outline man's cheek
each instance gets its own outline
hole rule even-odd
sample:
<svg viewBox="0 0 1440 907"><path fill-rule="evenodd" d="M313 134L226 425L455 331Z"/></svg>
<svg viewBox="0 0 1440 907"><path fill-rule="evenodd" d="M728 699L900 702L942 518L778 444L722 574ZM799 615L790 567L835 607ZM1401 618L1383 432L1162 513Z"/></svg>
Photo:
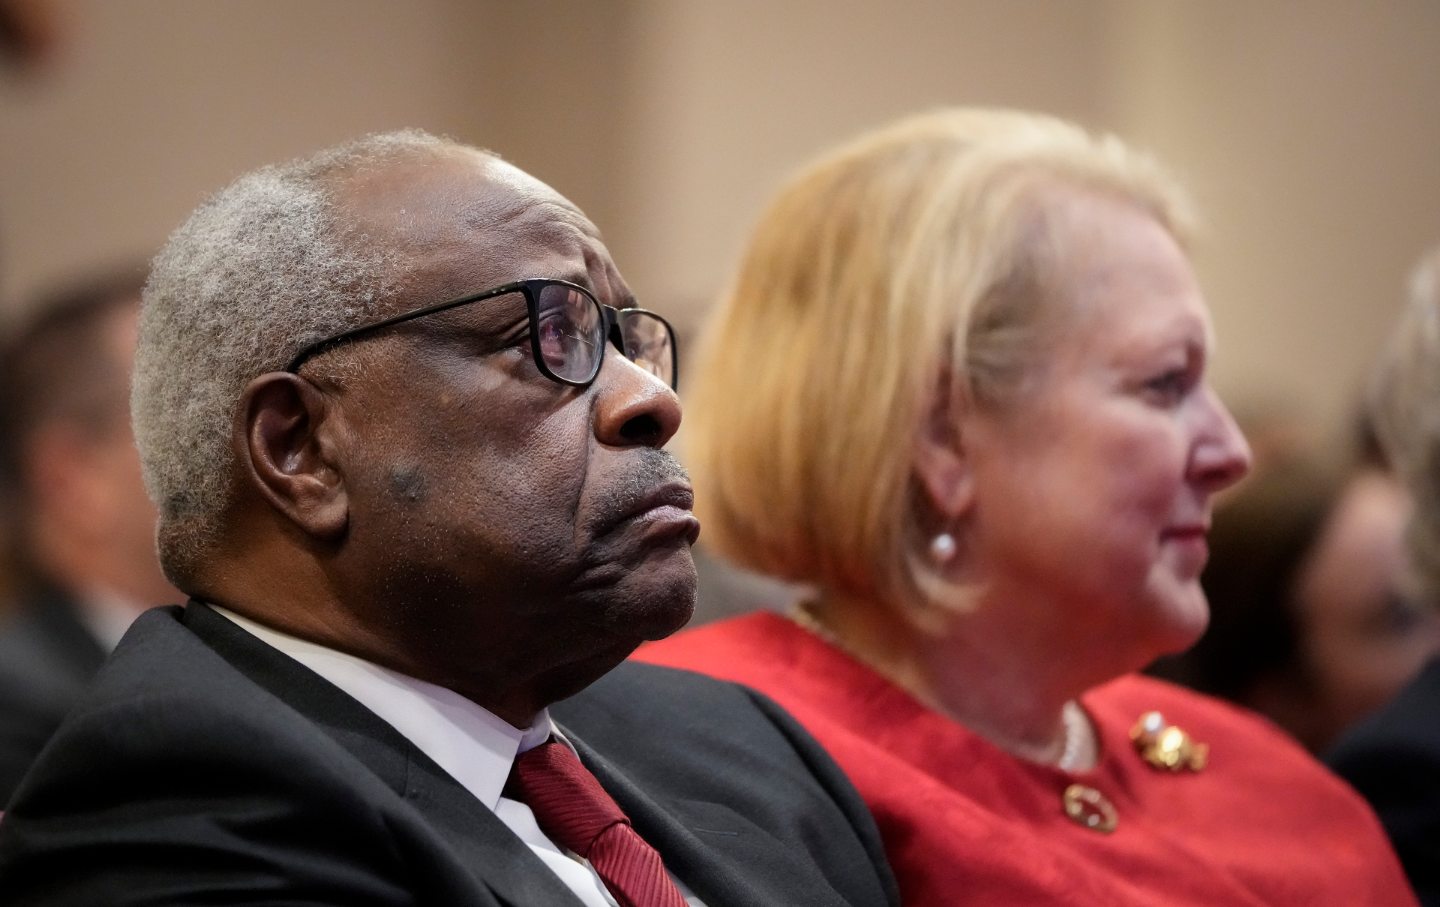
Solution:
<svg viewBox="0 0 1440 907"><path fill-rule="evenodd" d="M409 504L419 504L426 499L429 482L423 470L418 465L396 465L390 469L388 479L388 489L395 500Z"/></svg>

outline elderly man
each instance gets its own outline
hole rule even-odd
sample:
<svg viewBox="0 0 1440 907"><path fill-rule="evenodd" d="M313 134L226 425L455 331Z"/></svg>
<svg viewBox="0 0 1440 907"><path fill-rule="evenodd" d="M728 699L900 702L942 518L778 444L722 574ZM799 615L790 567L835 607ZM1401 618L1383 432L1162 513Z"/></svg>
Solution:
<svg viewBox="0 0 1440 907"><path fill-rule="evenodd" d="M24 904L270 903L492 905L847 905L895 903L872 823L836 769L786 716L756 694L685 674L620 663L638 644L680 628L693 608L695 577L689 549L697 533L686 476L663 447L678 427L673 336L663 319L638 309L591 222L550 188L488 154L413 132L378 136L243 178L194 213L158 257L146 295L132 405L148 486L160 509L160 560L191 603L150 613L136 624L25 780L0 828L0 891Z"/></svg>
<svg viewBox="0 0 1440 907"><path fill-rule="evenodd" d="M146 606L176 599L154 556L155 511L146 497L129 421L127 391L133 359L144 268L126 268L88 278L40 301L0 350L0 496L16 510L14 560L20 575L14 607L0 627L0 810L21 777L130 624Z"/></svg>

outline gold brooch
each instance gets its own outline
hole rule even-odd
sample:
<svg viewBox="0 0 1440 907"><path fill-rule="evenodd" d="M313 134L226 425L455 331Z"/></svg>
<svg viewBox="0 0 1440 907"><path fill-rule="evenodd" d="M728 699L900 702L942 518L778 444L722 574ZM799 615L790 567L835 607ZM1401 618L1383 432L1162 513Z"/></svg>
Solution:
<svg viewBox="0 0 1440 907"><path fill-rule="evenodd" d="M1065 814L1072 820L1083 827L1102 833L1112 833L1118 825L1118 817L1114 806L1100 791L1082 784L1074 783L1067 787L1063 793L1062 800Z"/></svg>
<svg viewBox="0 0 1440 907"><path fill-rule="evenodd" d="M1197 772L1204 768L1208 755L1208 745L1194 741L1181 728L1166 724L1161 712L1151 711L1142 715L1129 734L1140 756L1154 768L1176 772L1186 769Z"/></svg>

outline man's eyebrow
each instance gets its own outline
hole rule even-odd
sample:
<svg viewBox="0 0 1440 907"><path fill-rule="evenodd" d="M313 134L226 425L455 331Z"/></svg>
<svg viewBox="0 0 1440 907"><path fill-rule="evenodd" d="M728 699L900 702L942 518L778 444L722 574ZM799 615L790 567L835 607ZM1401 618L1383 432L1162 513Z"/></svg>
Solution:
<svg viewBox="0 0 1440 907"><path fill-rule="evenodd" d="M637 301L635 296L627 290L613 305L618 309L637 308ZM592 288L591 291L599 300L600 294Z"/></svg>
<svg viewBox="0 0 1440 907"><path fill-rule="evenodd" d="M598 300L605 302L600 293L591 280L589 272L582 270L559 274L555 279L561 279L585 288ZM637 300L634 294L627 289L625 293L614 307L620 309L637 307Z"/></svg>
<svg viewBox="0 0 1440 907"><path fill-rule="evenodd" d="M614 303L614 307L619 309L632 308L637 307L637 299L627 286L623 295ZM598 299L600 294L592 288L591 291Z"/></svg>

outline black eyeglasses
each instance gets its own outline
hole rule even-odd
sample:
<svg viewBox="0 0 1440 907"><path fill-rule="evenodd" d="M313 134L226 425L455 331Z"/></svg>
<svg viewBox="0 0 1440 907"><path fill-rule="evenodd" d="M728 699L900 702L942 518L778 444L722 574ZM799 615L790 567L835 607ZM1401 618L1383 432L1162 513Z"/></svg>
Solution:
<svg viewBox="0 0 1440 907"><path fill-rule="evenodd" d="M584 386L594 381L602 365L608 339L631 361L674 388L678 385L678 358L673 328L663 317L642 308L619 309L600 303L586 288L564 280L540 278L518 281L454 300L427 306L338 333L303 347L283 370L294 374L310 357L357 338L409 320L512 293L522 293L528 309L530 343L535 364L546 377L565 385Z"/></svg>

